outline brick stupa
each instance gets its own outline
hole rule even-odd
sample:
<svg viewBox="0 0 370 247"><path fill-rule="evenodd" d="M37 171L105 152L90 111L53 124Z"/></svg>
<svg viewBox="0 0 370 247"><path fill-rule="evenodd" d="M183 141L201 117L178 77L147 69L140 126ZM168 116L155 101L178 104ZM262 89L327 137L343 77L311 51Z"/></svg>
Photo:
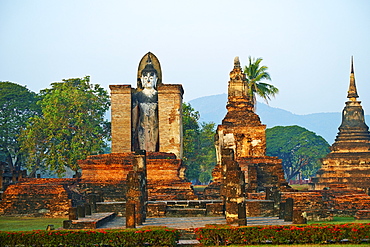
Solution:
<svg viewBox="0 0 370 247"><path fill-rule="evenodd" d="M317 177L312 179L312 188L317 190L326 189L332 189L337 187L363 191L369 194L370 182L370 136L369 129L365 122L364 113L361 102L357 100L358 96L355 81L353 57L351 61L350 83L347 97L348 99L342 113L342 122L339 128L339 131L335 140L331 147L331 151L326 157L322 159L322 167L317 173Z"/></svg>
<svg viewBox="0 0 370 247"><path fill-rule="evenodd" d="M227 113L220 126L218 124L215 140L216 142L217 164L213 172L214 181L206 190L206 196L209 198L217 198L219 195L218 191L225 176L224 172L226 169L222 163L222 150L229 149L233 150L235 160L244 173L246 186L246 192L251 193L264 191L268 188L284 191L290 189L284 177L281 160L276 157L266 156L266 138L265 133L266 125L262 124L259 117L254 111L254 106L247 93L248 88L246 77L241 68L239 59L237 56L234 61L234 67L230 74L230 79L228 85L228 94Z"/></svg>

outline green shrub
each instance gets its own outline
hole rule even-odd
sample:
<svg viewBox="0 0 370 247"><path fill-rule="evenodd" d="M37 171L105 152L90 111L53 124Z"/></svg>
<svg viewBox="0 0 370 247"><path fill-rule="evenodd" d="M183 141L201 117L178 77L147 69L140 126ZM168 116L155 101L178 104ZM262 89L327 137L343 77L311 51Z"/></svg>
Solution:
<svg viewBox="0 0 370 247"><path fill-rule="evenodd" d="M302 225L268 226L236 227L214 225L196 229L197 239L204 245L217 245L240 244L247 245L272 243L270 244L309 244L332 243L353 243L357 244L363 242L369 242L370 236L370 223L366 224L361 224L355 223L353 224L344 224L340 225L326 224Z"/></svg>
<svg viewBox="0 0 370 247"><path fill-rule="evenodd" d="M166 228L158 228L154 229L131 229L109 230L72 230L50 231L24 231L12 232L0 231L0 236L1 246L146 246L175 246L179 236L179 232L178 231Z"/></svg>

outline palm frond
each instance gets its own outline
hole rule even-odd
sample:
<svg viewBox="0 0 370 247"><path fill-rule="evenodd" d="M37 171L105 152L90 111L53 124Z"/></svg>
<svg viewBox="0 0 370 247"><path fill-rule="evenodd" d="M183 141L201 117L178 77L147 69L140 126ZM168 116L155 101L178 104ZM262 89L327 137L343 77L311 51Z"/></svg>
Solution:
<svg viewBox="0 0 370 247"><path fill-rule="evenodd" d="M244 67L244 72L246 75L246 80L248 87L248 95L254 104L256 101L255 94L262 98L268 103L269 100L276 95L280 91L276 87L270 84L261 81L271 81L271 75L267 72L268 68L267 66L259 66L263 59L261 58L254 58L249 55L248 60L249 64Z"/></svg>

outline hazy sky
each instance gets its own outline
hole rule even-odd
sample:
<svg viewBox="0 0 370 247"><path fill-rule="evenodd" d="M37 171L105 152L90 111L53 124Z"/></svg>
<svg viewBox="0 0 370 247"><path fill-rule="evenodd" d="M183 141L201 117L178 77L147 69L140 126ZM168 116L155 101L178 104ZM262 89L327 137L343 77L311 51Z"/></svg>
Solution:
<svg viewBox="0 0 370 247"><path fill-rule="evenodd" d="M281 92L270 102L271 106L277 107L299 114L322 112L338 112L343 109L349 82L350 58L353 54L355 61L356 83L365 113L370 114L370 0L234 0L214 1L196 0L141 1L85 0L0 0L0 80L16 82L36 92L64 78L91 76L92 83L100 84L107 89L109 84L130 84L136 87L136 74L139 61L146 52L151 51L156 55L161 63L164 83L182 84L185 90L184 101L204 96L225 93L234 57L239 55L242 65L246 65L249 56L262 57L264 65L268 66L274 84Z"/></svg>

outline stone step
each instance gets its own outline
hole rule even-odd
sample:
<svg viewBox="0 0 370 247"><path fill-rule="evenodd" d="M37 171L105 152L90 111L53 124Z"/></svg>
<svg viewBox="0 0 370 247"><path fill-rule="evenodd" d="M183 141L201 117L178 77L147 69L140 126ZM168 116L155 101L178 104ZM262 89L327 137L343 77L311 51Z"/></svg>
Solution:
<svg viewBox="0 0 370 247"><path fill-rule="evenodd" d="M177 246L199 246L200 242L197 240L196 239L196 234L195 234L193 229L179 229L180 233L179 241L177 242Z"/></svg>
<svg viewBox="0 0 370 247"><path fill-rule="evenodd" d="M182 240L192 240L196 239L196 235L193 229L178 229L178 230L180 233L179 239Z"/></svg>
<svg viewBox="0 0 370 247"><path fill-rule="evenodd" d="M76 220L67 220L63 221L63 228L66 229L95 229L110 221L114 219L116 215L114 212L110 212L106 213L93 213L92 215L88 215L85 217L80 218Z"/></svg>
<svg viewBox="0 0 370 247"><path fill-rule="evenodd" d="M199 241L195 239L189 240L184 240L180 239L177 243L177 246L188 247L195 246L199 246L200 244L200 242Z"/></svg>
<svg viewBox="0 0 370 247"><path fill-rule="evenodd" d="M192 217L205 216L206 214L206 209L202 208L174 208L170 207L166 209L166 216L169 217L185 217L183 216Z"/></svg>

